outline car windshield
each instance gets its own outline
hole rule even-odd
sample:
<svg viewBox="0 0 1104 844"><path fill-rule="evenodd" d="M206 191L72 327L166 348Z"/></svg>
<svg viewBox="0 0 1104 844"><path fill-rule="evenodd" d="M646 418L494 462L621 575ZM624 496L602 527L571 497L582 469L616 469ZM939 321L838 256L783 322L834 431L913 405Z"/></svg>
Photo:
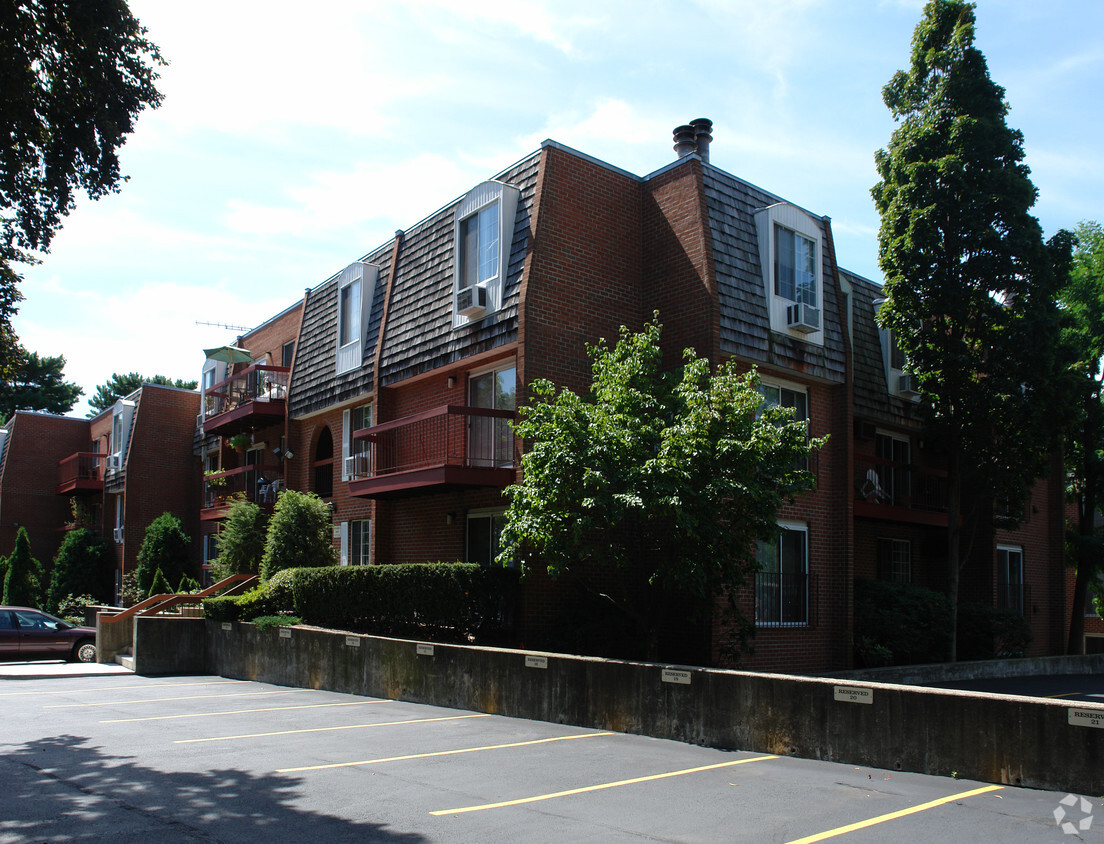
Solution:
<svg viewBox="0 0 1104 844"><path fill-rule="evenodd" d="M31 628L65 630L73 627L69 623L41 611L27 610L14 610L20 627Z"/></svg>

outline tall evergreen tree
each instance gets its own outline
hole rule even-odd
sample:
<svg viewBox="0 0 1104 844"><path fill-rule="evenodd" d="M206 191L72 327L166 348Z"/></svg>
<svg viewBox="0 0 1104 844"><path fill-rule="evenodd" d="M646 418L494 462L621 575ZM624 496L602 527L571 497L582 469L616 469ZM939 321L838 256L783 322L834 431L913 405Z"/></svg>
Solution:
<svg viewBox="0 0 1104 844"><path fill-rule="evenodd" d="M191 557L191 540L184 532L180 519L170 513L165 512L148 525L137 559L137 582L139 590L144 594L148 594L158 569L168 583L178 582L184 574L192 575L194 566Z"/></svg>
<svg viewBox="0 0 1104 844"><path fill-rule="evenodd" d="M90 410L87 416L92 417L112 406L117 400L134 392L144 383L169 386L189 390L195 390L198 382L194 380L174 379L161 375L146 377L137 372L124 373L126 374L113 373L107 382L98 386L89 400Z"/></svg>
<svg viewBox="0 0 1104 844"><path fill-rule="evenodd" d="M89 595L97 600L104 601L111 598L111 569L112 559L105 541L83 527L67 532L55 558L45 607L51 612L57 612L60 604L67 596Z"/></svg>
<svg viewBox="0 0 1104 844"><path fill-rule="evenodd" d="M921 389L922 403L935 438L946 449L948 476L947 592L956 609L961 569L969 558L974 538L992 525L993 500L1021 501L1040 471L1050 441L1050 392L1056 385L1057 322L1053 279L1039 224L1029 213L1037 195L1024 162L1022 133L1007 127L1004 90L991 80L983 54L974 47L974 5L960 0L929 0L914 35L910 70L898 72L884 89L884 99L898 125L887 148L875 154L881 181L871 190L880 216L879 253L887 300L878 315L882 325L893 332Z"/></svg>
<svg viewBox="0 0 1104 844"><path fill-rule="evenodd" d="M44 411L54 413L67 413L84 391L74 383L65 381L63 372L65 361L64 356L41 356L18 345L16 350L17 362L10 378L0 378L0 421L10 417L13 412L20 409Z"/></svg>
<svg viewBox="0 0 1104 844"><path fill-rule="evenodd" d="M14 549L7 561L7 571L4 579L2 604L12 606L40 607L42 587L41 588L42 571L41 564L32 556L27 530L21 526L17 531Z"/></svg>

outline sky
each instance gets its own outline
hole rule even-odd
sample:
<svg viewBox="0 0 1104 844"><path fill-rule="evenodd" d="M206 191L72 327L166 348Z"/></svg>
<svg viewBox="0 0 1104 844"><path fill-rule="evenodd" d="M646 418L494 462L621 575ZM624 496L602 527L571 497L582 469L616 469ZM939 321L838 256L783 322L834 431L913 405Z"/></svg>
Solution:
<svg viewBox="0 0 1104 844"><path fill-rule="evenodd" d="M164 105L142 114L120 157L128 180L114 196L80 201L38 266L22 268L24 301L13 325L27 349L66 358L65 375L86 393L71 414L85 416L88 396L115 371L198 379L206 348L224 344L296 302L310 288L552 139L642 177L674 160L672 128L701 116L715 121L710 163L832 221L839 265L878 281L874 152L888 143L894 124L880 93L895 71L908 67L911 37L923 7L919 0L475 0L315 0L311 2L224 0L130 0L131 9L170 63L160 70ZM979 0L976 40L1010 105L1008 124L1020 130L1039 199L1034 210L1047 235L1086 219L1104 220L1104 107L1104 4L1096 0Z"/></svg>

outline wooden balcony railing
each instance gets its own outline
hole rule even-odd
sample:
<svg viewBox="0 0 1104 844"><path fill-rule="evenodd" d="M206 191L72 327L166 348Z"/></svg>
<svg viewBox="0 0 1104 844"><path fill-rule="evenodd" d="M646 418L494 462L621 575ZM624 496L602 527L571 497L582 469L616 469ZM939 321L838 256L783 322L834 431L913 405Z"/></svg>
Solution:
<svg viewBox="0 0 1104 844"><path fill-rule="evenodd" d="M89 452L78 452L63 459L58 462L58 477L57 494L67 494L84 491L88 492L103 491L104 454Z"/></svg>
<svg viewBox="0 0 1104 844"><path fill-rule="evenodd" d="M222 518L235 498L242 497L263 507L271 508L275 503L277 495L284 487L284 480L271 467L259 466L242 466L215 473L204 474L204 495L200 518L204 520Z"/></svg>
<svg viewBox="0 0 1104 844"><path fill-rule="evenodd" d="M267 423L283 418L288 388L289 367L254 364L215 384L206 390L204 396L203 417L206 431L210 433L231 433L248 428L259 419Z"/></svg>
<svg viewBox="0 0 1104 844"><path fill-rule="evenodd" d="M354 439L371 443L370 450L354 457L348 464L351 494L372 497L429 487L456 486L505 486L512 482L517 461L515 438L510 423L517 417L513 411L463 406L448 405L354 432Z"/></svg>

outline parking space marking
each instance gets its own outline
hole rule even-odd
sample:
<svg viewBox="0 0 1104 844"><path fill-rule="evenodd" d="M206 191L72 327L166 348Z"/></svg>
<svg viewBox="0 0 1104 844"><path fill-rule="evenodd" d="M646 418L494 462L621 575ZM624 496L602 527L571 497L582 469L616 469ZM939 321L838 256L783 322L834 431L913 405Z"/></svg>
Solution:
<svg viewBox="0 0 1104 844"><path fill-rule="evenodd" d="M1079 694L1079 692L1070 692L1066 693L1063 693L1048 695L1044 697L1051 698L1059 698L1066 697L1075 696Z"/></svg>
<svg viewBox="0 0 1104 844"><path fill-rule="evenodd" d="M465 715L403 720L397 721L334 726L330 727L308 728L260 733L213 737L182 740L175 740L173 744L183 744L258 738L275 736L370 728L402 725L462 720L466 719L492 717L488 714L480 713Z"/></svg>
<svg viewBox="0 0 1104 844"><path fill-rule="evenodd" d="M555 742L614 735L609 732L594 732L493 745L423 753L358 761L278 769L275 773L291 773L349 767L445 756L493 750L531 746Z"/></svg>
<svg viewBox="0 0 1104 844"><path fill-rule="evenodd" d="M198 699L211 699L231 697L295 694L314 692L314 689L284 689L276 691L263 691L208 695L196 695L165 698L156 698L120 701L107 701L91 703L55 705L45 705L44 709L75 708L84 708L160 702L169 702Z"/></svg>
<svg viewBox="0 0 1104 844"><path fill-rule="evenodd" d="M170 720L266 712L351 706L360 706L393 703L398 701L386 700L364 700L347 702L282 706L244 709L214 712L193 713L105 720L100 720L100 724L129 723L147 721Z"/></svg>
<svg viewBox="0 0 1104 844"><path fill-rule="evenodd" d="M970 797L1002 789L1004 786L988 785L935 800L922 804L882 815L792 841L787 844L811 844L891 820L927 810L933 808Z"/></svg>
<svg viewBox="0 0 1104 844"><path fill-rule="evenodd" d="M75 688L63 690L9 692L0 692L0 697L36 695L45 696L73 694L91 692L131 690L154 688L214 685L237 684L247 683L252 681L221 680L219 681L188 683L164 683L144 685L104 687L100 688Z"/></svg>
<svg viewBox="0 0 1104 844"><path fill-rule="evenodd" d="M597 784L558 792L499 802L442 810L432 811L428 814L437 816L481 811L525 804L596 791L692 774L704 771L720 769L742 764L780 758L775 755L765 755L675 771L662 773L613 782Z"/></svg>

